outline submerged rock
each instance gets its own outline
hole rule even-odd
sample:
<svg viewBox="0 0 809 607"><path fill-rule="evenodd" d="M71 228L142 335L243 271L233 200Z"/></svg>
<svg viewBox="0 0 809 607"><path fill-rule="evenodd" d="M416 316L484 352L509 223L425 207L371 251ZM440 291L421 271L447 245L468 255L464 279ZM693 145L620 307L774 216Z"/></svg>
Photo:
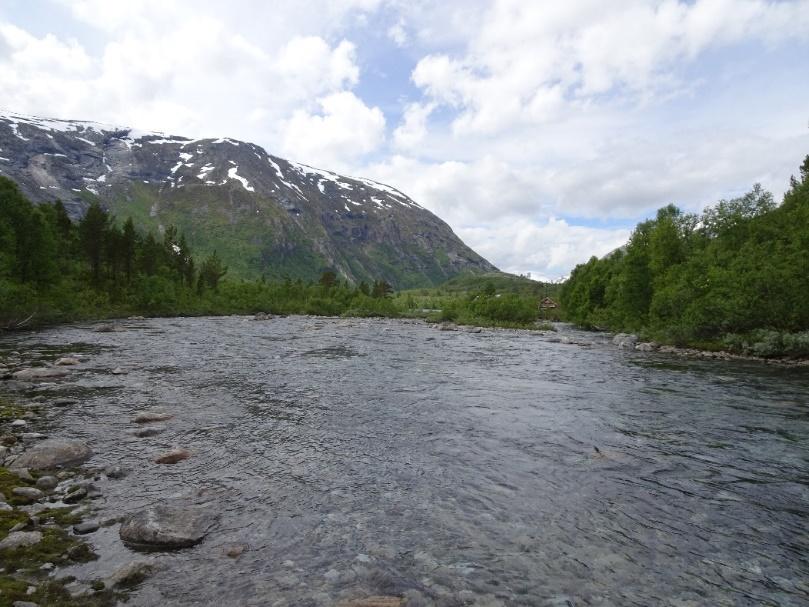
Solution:
<svg viewBox="0 0 809 607"><path fill-rule="evenodd" d="M242 544L243 545L236 545L230 546L225 549L225 553L227 557L233 558L237 558L242 555L247 548L247 546Z"/></svg>
<svg viewBox="0 0 809 607"><path fill-rule="evenodd" d="M62 501L69 504L78 502L88 496L88 489L85 487L79 487L73 490L72 490L64 497Z"/></svg>
<svg viewBox="0 0 809 607"><path fill-rule="evenodd" d="M79 360L73 357L63 357L56 360L55 365L58 366L70 366L77 365L81 362Z"/></svg>
<svg viewBox="0 0 809 607"><path fill-rule="evenodd" d="M20 370L13 373L12 376L15 380L30 381L35 381L41 379L55 379L67 376L70 372L68 369L52 367L33 367Z"/></svg>
<svg viewBox="0 0 809 607"><path fill-rule="evenodd" d="M338 607L401 607L404 603L404 599L400 597L388 596L371 596L365 598L349 600L338 603Z"/></svg>
<svg viewBox="0 0 809 607"><path fill-rule="evenodd" d="M11 533L0 542L0 550L11 549L22 547L26 547L34 545L38 543L42 540L42 533L38 531L31 531L27 532L23 531L16 531Z"/></svg>
<svg viewBox="0 0 809 607"><path fill-rule="evenodd" d="M57 468L65 466L81 464L91 457L93 453L89 446L79 440L63 439L47 439L35 445L12 461L9 467L14 469L25 468L36 470L44 470Z"/></svg>
<svg viewBox="0 0 809 607"><path fill-rule="evenodd" d="M152 411L148 411L137 414L133 419L133 423L147 423L165 421L173 418L175 416L164 412Z"/></svg>
<svg viewBox="0 0 809 607"><path fill-rule="evenodd" d="M215 518L211 513L200 509L198 507L178 504L164 504L153 506L128 516L123 523L119 532L120 538L131 547L138 549L175 549L193 546L202 541L214 524Z"/></svg>
<svg viewBox="0 0 809 607"><path fill-rule="evenodd" d="M176 448L157 457L154 461L158 464L174 464L189 458L191 453L188 450L180 448Z"/></svg>
<svg viewBox="0 0 809 607"><path fill-rule="evenodd" d="M162 425L157 425L155 426L148 426L139 428L133 432L133 435L140 438L148 437L158 435L166 430L166 426Z"/></svg>
<svg viewBox="0 0 809 607"><path fill-rule="evenodd" d="M96 531L101 527L98 521L87 521L73 525L73 529L74 533L81 535L92 533Z"/></svg>
<svg viewBox="0 0 809 607"><path fill-rule="evenodd" d="M150 561L134 561L116 569L105 581L106 588L111 588L122 587L129 588L137 585L151 575L154 569L154 563Z"/></svg>

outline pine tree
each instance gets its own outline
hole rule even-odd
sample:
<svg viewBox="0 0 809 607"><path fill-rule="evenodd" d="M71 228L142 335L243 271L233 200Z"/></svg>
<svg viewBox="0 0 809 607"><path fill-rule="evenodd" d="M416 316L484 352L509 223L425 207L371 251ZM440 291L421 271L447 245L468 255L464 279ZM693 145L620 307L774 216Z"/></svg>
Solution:
<svg viewBox="0 0 809 607"><path fill-rule="evenodd" d="M79 224L79 231L81 244L90 264L93 280L97 285L101 279L101 270L105 241L109 219L107 215L97 202L93 202L88 209L84 217Z"/></svg>

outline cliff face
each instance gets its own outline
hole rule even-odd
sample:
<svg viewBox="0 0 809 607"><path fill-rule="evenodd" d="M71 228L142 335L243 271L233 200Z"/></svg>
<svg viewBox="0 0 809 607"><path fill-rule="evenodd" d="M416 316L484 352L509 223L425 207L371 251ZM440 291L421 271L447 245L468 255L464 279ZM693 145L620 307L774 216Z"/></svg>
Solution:
<svg viewBox="0 0 809 607"><path fill-rule="evenodd" d="M327 268L352 282L384 279L398 288L434 285L463 272L489 272L497 269L465 245L446 223L396 189L367 179L347 177L275 157L256 145L224 138L197 140L87 122L55 120L0 113L0 173L16 181L27 196L37 203L60 199L75 219L96 199L120 219L129 216L141 227L158 231L175 224L200 255L215 250L230 267L233 276L313 279Z"/></svg>

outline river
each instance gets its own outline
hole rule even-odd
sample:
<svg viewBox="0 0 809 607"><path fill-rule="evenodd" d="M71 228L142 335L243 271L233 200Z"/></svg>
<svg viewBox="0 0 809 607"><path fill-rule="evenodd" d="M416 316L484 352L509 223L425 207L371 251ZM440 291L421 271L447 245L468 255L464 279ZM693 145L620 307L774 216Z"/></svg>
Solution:
<svg viewBox="0 0 809 607"><path fill-rule="evenodd" d="M134 593L127 605L246 605L321 606L371 594L410 594L410 605L534 605L560 607L588 605L808 605L809 589L809 370L742 362L690 360L668 355L619 350L605 337L561 326L559 335L489 329L482 332L438 331L421 322L295 317L258 321L242 317L127 320L119 332L95 332L92 325L75 325L3 337L0 348L46 359L70 352L86 357L64 382L35 385L26 393L45 401L73 395L75 406L46 408L43 423L48 435L85 439L95 451L90 466L119 465L129 472L125 479L98 481L103 497L93 501L99 518L122 515L173 496L204 496L218 512L218 523L200 545L176 552L152 553L159 570ZM99 577L140 556L122 545L115 525L88 536L102 559L68 571L80 577ZM152 408L174 414L161 435L133 437L133 415ZM152 463L155 457L173 446L189 449L191 458L172 466ZM233 544L248 547L236 560L223 554ZM560 335L585 344L559 343Z"/></svg>

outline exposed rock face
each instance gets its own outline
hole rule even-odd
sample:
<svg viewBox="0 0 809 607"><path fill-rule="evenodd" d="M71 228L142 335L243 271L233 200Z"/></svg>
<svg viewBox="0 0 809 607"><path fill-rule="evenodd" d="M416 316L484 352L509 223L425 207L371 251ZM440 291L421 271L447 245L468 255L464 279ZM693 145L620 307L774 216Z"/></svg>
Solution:
<svg viewBox="0 0 809 607"><path fill-rule="evenodd" d="M275 157L257 145L229 139L191 139L86 122L53 120L0 113L0 174L15 180L26 195L37 203L61 199L73 217L80 217L91 201L97 200L121 217L132 216L143 228L157 230L163 226L176 225L200 255L216 250L234 276L316 278L323 269L333 269L341 278L354 282L384 279L397 288L434 285L462 272L489 272L497 269L466 246L447 224L396 189L367 179L347 177Z"/></svg>
<svg viewBox="0 0 809 607"><path fill-rule="evenodd" d="M215 522L214 516L209 512L192 505L172 504L164 504L150 507L127 517L120 528L119 535L124 542L136 549L173 549L189 547L202 541Z"/></svg>
<svg viewBox="0 0 809 607"><path fill-rule="evenodd" d="M81 464L92 456L92 450L84 443L78 440L58 439L49 439L39 443L16 458L11 464L10 468L27 468L33 470L46 470L65 466Z"/></svg>

